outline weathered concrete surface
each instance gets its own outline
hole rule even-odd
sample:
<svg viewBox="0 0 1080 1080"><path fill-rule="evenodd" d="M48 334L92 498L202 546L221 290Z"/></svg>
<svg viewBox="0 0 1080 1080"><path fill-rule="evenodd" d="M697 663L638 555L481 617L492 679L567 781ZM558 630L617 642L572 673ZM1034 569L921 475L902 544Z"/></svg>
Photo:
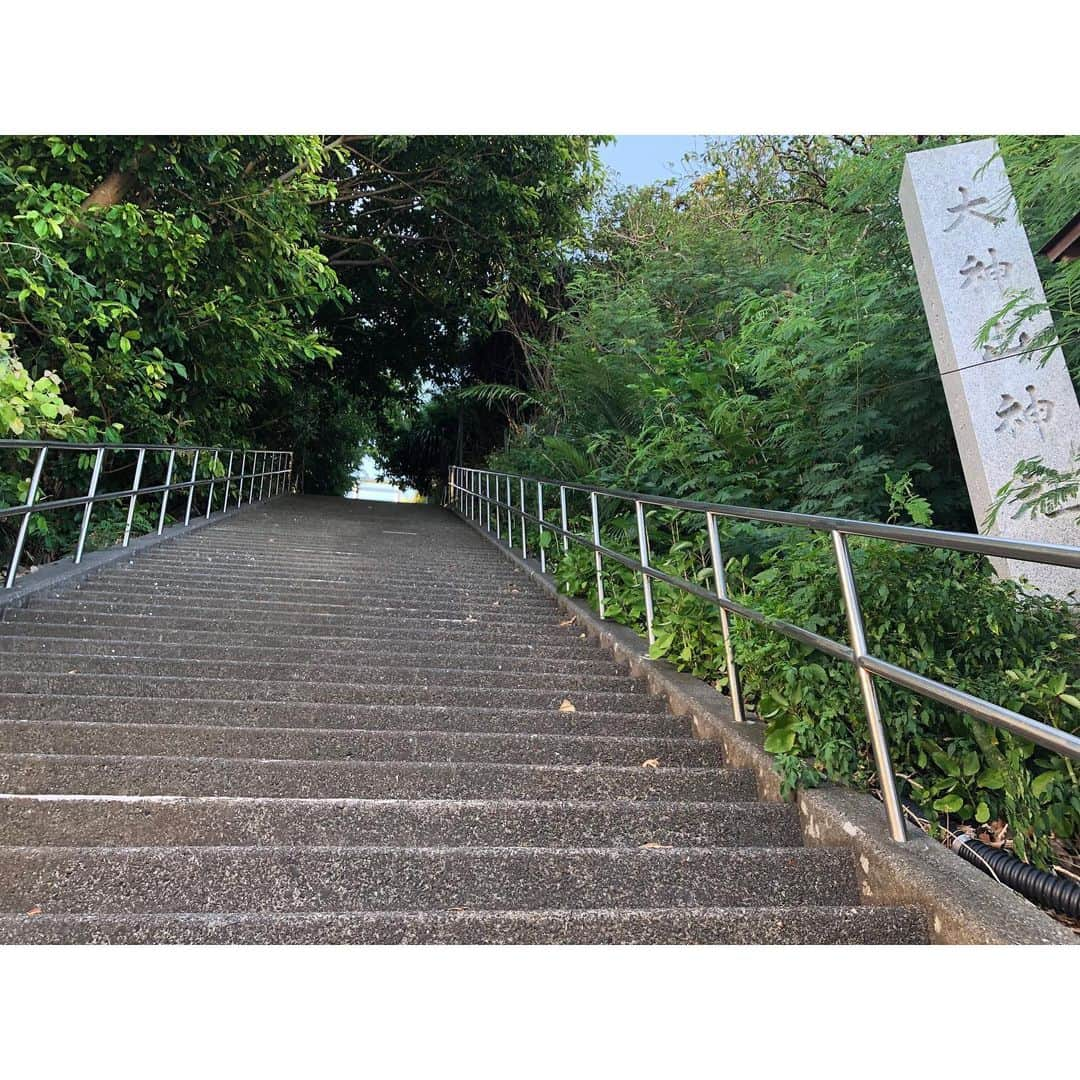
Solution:
<svg viewBox="0 0 1080 1080"><path fill-rule="evenodd" d="M313 942L922 942L925 920L914 908L859 904L859 866L843 848L804 845L795 808L758 799L754 769L730 763L719 743L694 739L691 727L568 621L540 588L451 515L437 509L293 498L250 509L222 524L112 564L78 583L37 589L29 606L8 609L0 623L0 941Z"/></svg>
<svg viewBox="0 0 1080 1080"><path fill-rule="evenodd" d="M806 843L847 846L855 857L861 897L869 904L912 905L922 910L930 925L932 942L946 944L1076 944L1076 935L1018 894L998 884L930 838L909 827L910 840L901 846L889 838L883 806L869 795L826 784L818 789L800 790L795 797ZM764 747L764 725L754 722L738 723L733 719L729 699L708 685L676 669L666 661L648 659L648 643L627 627L602 619L584 603L559 593L553 581L540 573L538 564L511 551L481 529L476 529L574 618L574 624L600 643L621 664L667 702L673 714L688 717L698 738L720 742L728 764L753 770L761 797L780 801L780 780Z"/></svg>

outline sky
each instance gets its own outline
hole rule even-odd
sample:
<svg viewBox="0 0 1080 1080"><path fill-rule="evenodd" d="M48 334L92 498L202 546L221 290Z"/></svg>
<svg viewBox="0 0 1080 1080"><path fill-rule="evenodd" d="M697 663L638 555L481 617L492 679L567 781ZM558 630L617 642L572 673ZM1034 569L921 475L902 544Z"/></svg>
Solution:
<svg viewBox="0 0 1080 1080"><path fill-rule="evenodd" d="M617 173L622 184L640 186L682 175L684 168L681 160L685 152L704 149L706 137L690 135L630 135L616 137L616 141L601 148L600 157L612 172Z"/></svg>

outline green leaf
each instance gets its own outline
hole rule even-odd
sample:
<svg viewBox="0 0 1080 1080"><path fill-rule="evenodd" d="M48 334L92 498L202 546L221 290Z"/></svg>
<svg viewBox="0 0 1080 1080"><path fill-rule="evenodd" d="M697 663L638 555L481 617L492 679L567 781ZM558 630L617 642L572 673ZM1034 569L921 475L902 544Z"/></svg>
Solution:
<svg viewBox="0 0 1080 1080"><path fill-rule="evenodd" d="M975 814L975 820L980 823L986 823L990 817L990 810L988 804L984 801L979 801L976 807Z"/></svg>
<svg viewBox="0 0 1080 1080"><path fill-rule="evenodd" d="M791 727L785 727L768 734L764 742L764 749L771 753L786 753L792 749L796 735L795 729Z"/></svg>
<svg viewBox="0 0 1080 1080"><path fill-rule="evenodd" d="M999 790L1005 787L1005 781L1003 776L999 769L990 768L981 773L975 782L978 787L984 788L990 790Z"/></svg>
<svg viewBox="0 0 1080 1080"><path fill-rule="evenodd" d="M944 773L951 777L959 777L961 774L960 764L948 754L942 751L936 751L931 754L933 760Z"/></svg>
<svg viewBox="0 0 1080 1080"><path fill-rule="evenodd" d="M1054 770L1050 770L1042 773L1033 780L1031 784L1032 793L1037 797L1041 797L1060 776L1058 772Z"/></svg>
<svg viewBox="0 0 1080 1080"><path fill-rule="evenodd" d="M954 814L960 810L964 803L963 797L953 794L933 801L933 808L940 812Z"/></svg>

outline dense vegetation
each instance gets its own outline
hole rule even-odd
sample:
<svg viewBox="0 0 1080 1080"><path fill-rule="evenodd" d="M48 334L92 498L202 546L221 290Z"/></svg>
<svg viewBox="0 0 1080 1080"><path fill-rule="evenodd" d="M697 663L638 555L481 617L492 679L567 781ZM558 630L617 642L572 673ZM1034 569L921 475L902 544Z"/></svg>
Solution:
<svg viewBox="0 0 1080 1080"><path fill-rule="evenodd" d="M0 436L276 447L295 450L299 483L308 491L341 492L376 430L417 399L426 380L451 378L460 353L491 338L509 306L527 310L552 279L562 246L575 236L594 181L594 139L583 137L197 137L0 137ZM59 515L34 521L30 556L39 559L67 542L73 522ZM53 456L43 489L58 496L86 484L85 461ZM0 506L24 498L28 466L8 453L0 463ZM130 479L132 460L110 460L107 481L119 489ZM165 457L159 454L147 467L160 482Z"/></svg>
<svg viewBox="0 0 1080 1080"><path fill-rule="evenodd" d="M597 216L586 247L567 275L560 312L527 343L526 380L460 389L426 407L425 420L434 428L452 416L451 402L496 406L508 432L504 449L490 460L509 471L703 500L974 529L896 197L905 153L935 139L748 138L714 145L692 166L696 177L686 190L616 191ZM851 544L872 647L880 655L1067 729L1080 731L1080 661L1074 612L1066 605L1028 597L975 557L867 542ZM1069 762L887 686L881 693L903 792L933 822L1007 823L1018 852L1044 862L1053 858L1053 841L1080 834L1080 794ZM850 670L777 635L739 624L736 648L750 702L769 721L768 744L788 785L831 779L873 785L873 768L862 709ZM843 641L847 637L829 543L803 532L736 524L723 537L732 587L757 609ZM1031 238L1038 244L1070 217L1080 199L1079 139L1001 139ZM657 587L657 655L722 686L726 684L717 612L705 604ZM670 571L707 584L712 574L702 520L657 512L648 521L654 560ZM1076 264L1042 268L1074 378L1079 367ZM605 569L609 616L644 629L640 582L616 564ZM596 598L591 555L580 550L562 558L550 547L559 578L571 593ZM629 553L637 550L633 515L606 505L604 542Z"/></svg>

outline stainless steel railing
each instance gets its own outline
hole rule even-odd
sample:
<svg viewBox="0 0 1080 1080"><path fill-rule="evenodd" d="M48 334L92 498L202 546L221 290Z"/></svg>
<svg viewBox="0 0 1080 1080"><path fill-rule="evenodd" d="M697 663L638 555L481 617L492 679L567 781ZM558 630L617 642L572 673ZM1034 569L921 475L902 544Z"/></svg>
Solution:
<svg viewBox="0 0 1080 1080"><path fill-rule="evenodd" d="M1080 760L1080 737L869 654L860 603L846 537L863 536L901 543L1049 564L1080 570L1080 547L709 503L534 478L489 470L450 466L448 505L502 539L504 521L508 546L515 549L514 522L518 521L522 556L528 558L527 524L561 538L564 552L571 542L594 551L599 613L604 618L605 600L601 560L610 558L641 575L648 639L655 641L652 580L663 582L719 606L734 719L745 720L745 707L731 637L729 615L742 617L850 664L856 672L891 834L895 841L906 840L903 814L874 678L880 678L1073 759ZM717 524L718 518L794 526L830 534L848 629L848 645L782 620L772 618L729 598ZM714 575L714 592L651 566L645 508L658 507L704 514ZM639 555L637 559L602 545L598 501L601 497L634 504ZM589 495L591 539L569 531L566 492L579 492ZM559 491L559 525L545 518L544 489ZM546 551L542 542L539 546L540 569L546 571Z"/></svg>
<svg viewBox="0 0 1080 1080"><path fill-rule="evenodd" d="M206 518L212 516L215 486L224 486L221 514L228 509L231 496L235 506L276 496L290 487L293 454L289 451L247 450L240 448L138 444L84 444L49 441L0 439L0 450L36 450L26 501L18 506L0 508L0 520L21 517L4 585L9 590L14 584L27 537L31 515L83 507L78 539L72 560L77 564L82 560L93 507L100 502L128 499L122 546L128 547L138 498L161 495L156 532L160 535L164 530L170 494L187 491L184 524L190 524L195 493L198 488L208 487ZM94 454L86 495L37 501L47 457L66 453ZM119 491L98 491L106 455L136 455L132 488ZM141 485L147 454L168 454L164 484ZM192 463L187 478L174 480L178 459L182 467L188 457ZM210 476L198 477L200 461L210 460ZM220 476L216 466L228 457ZM234 462L239 462L239 472L233 472Z"/></svg>

